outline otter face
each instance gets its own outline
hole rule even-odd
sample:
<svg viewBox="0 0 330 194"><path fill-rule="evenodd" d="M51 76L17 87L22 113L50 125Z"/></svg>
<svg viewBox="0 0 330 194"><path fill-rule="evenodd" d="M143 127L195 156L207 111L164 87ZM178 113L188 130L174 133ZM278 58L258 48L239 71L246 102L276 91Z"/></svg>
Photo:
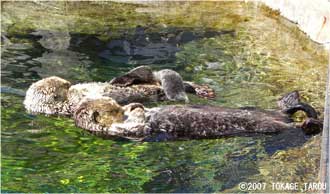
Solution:
<svg viewBox="0 0 330 194"><path fill-rule="evenodd" d="M145 110L142 104L138 103L132 103L123 107L123 108L125 111L125 123L144 123L145 121Z"/></svg>
<svg viewBox="0 0 330 194"><path fill-rule="evenodd" d="M92 124L96 124L105 127L109 127L114 123L122 123L124 119L124 111L122 108L117 102L112 99L108 97L101 97L103 98L95 99L85 99L79 104L77 109L74 114L74 117L77 125L84 128L87 128L83 126L88 126Z"/></svg>
<svg viewBox="0 0 330 194"><path fill-rule="evenodd" d="M108 137L121 137L131 139L140 139L145 136L148 132L144 130L144 123L136 122L125 122L129 119L125 119L126 114L127 110L130 113L135 113L140 112L137 110L142 110L141 106L134 108L135 107L127 108L130 106L123 108L118 104L112 98L108 97L101 97L96 99L95 98L89 99L87 98L83 99L76 110L73 115L75 122L76 126L87 130L96 134Z"/></svg>
<svg viewBox="0 0 330 194"><path fill-rule="evenodd" d="M27 92L25 97L24 104L27 110L31 112L51 114L57 114L63 112L64 105L67 99L67 95L69 88L72 84L70 82L55 76L45 78L31 85Z"/></svg>
<svg viewBox="0 0 330 194"><path fill-rule="evenodd" d="M114 105L111 109L101 110L103 109L93 112L93 117L96 122L106 126L110 126L114 123L119 123L123 122L124 115L124 111L119 107L114 107Z"/></svg>

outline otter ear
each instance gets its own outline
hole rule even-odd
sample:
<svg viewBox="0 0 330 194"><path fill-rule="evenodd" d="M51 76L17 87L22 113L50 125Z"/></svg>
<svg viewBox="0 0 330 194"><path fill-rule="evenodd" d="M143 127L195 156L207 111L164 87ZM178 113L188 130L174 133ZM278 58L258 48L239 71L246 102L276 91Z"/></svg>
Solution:
<svg viewBox="0 0 330 194"><path fill-rule="evenodd" d="M298 91L295 91L288 93L282 96L277 102L279 108L283 110L287 109L288 108L292 107L300 103L300 96Z"/></svg>

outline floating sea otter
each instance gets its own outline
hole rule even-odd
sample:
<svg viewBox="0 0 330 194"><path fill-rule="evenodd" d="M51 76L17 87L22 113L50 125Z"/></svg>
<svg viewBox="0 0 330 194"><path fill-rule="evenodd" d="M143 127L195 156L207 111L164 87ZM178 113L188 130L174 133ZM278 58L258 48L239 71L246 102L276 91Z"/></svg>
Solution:
<svg viewBox="0 0 330 194"><path fill-rule="evenodd" d="M300 128L309 133L313 133L319 131L322 127L322 123L317 118L317 114L313 107L305 103L301 103L299 97L299 93L295 91L284 96L279 101L279 107L283 110L279 111L264 110L256 108L242 108L238 109L197 105L182 105L166 106L148 109L144 108L142 104L134 103L122 107L110 98L105 97L96 100L90 99L85 99L79 106L74 114L75 122L77 126L94 133L100 134L105 137L132 139L146 141L176 140L183 139L197 139L216 138L241 134L258 133L273 133L295 128ZM301 124L297 124L289 117L299 110L304 111L308 118Z"/></svg>
<svg viewBox="0 0 330 194"><path fill-rule="evenodd" d="M179 74L172 70L162 70L154 73L149 67L141 66L134 69L122 76L114 79L109 83L108 82L102 83L88 83L72 85L70 82L55 76L43 79L31 85L27 91L24 102L25 107L29 112L34 113L56 114L63 115L72 115L77 106L82 99L87 98L97 99L101 97L110 97L120 104L123 105L134 102L143 102L165 100L180 100L189 101L185 91L196 94L201 97L214 97L214 91L207 86L203 85L199 85L189 82L184 82Z"/></svg>

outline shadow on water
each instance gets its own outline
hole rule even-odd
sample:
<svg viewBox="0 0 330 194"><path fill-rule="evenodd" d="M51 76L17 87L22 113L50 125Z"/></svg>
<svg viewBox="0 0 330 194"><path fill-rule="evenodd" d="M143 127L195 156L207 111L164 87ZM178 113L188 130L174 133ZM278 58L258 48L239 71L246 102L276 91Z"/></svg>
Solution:
<svg viewBox="0 0 330 194"><path fill-rule="evenodd" d="M166 192L181 193L204 192L217 192L232 188L240 183L245 181L251 177L259 174L258 160L267 155L272 155L276 152L301 146L311 137L305 135L301 130L293 129L281 133L269 135L263 135L257 134L238 137L229 137L219 140L197 141L193 141L189 143L177 142L175 145L169 144L165 150L160 146L156 145L144 151L144 155L151 154L157 150L160 163L166 163L163 168L160 164L160 169L156 171L158 175L154 176L151 180L143 185L144 192ZM234 146L228 149L227 146ZM168 149L172 150L169 153Z"/></svg>

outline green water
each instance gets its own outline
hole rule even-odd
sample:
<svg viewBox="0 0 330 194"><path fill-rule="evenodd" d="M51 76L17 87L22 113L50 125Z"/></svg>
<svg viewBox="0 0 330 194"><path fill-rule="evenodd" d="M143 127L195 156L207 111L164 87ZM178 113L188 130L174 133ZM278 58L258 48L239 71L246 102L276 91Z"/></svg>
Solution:
<svg viewBox="0 0 330 194"><path fill-rule="evenodd" d="M126 4L107 2L3 2L2 7L2 33L6 38L1 39L2 50L1 81L7 92L1 94L1 192L220 192L236 188L238 184L262 176L272 176L264 173L260 166L275 153L295 147L299 148L310 138L299 131L289 131L279 134L248 137L235 137L212 140L203 140L151 143L106 140L92 135L76 127L70 118L35 116L26 113L22 104L24 97L17 95L17 91L25 91L31 83L47 76L56 75L76 83L86 81L106 81L139 65L146 64L156 69L171 68L179 72L186 80L210 84L217 91L217 98L211 101L203 100L190 96L192 104L211 104L231 107L254 106L265 108L276 108L276 100L281 94L294 90L299 90L305 100L322 113L326 75L326 55L323 49L311 41L292 24L259 4L239 2L164 2L149 4ZM297 180L303 179L307 172L316 171L317 166L307 165L306 170L290 176L297 176ZM290 165L287 170L291 171L296 166ZM309 163L308 155L304 160Z"/></svg>

